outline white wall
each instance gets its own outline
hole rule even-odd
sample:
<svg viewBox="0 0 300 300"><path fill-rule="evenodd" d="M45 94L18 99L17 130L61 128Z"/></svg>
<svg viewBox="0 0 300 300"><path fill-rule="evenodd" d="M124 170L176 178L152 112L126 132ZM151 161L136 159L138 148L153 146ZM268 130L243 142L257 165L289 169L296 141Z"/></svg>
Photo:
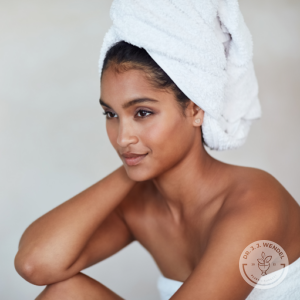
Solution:
<svg viewBox="0 0 300 300"><path fill-rule="evenodd" d="M0 184L0 298L5 300L34 299L44 287L35 286L22 279L15 271L13 262L21 235L27 226L40 216L102 178L119 166L121 162L108 140L105 129L105 117L100 113L97 62L103 36L110 24L109 9L111 0L94 1L64 0L42 1L0 0ZM251 166L266 170L276 177L296 199L300 202L300 161L298 157L300 153L299 115L300 77L300 2L296 0L241 0L240 4L246 21L253 35L254 43L254 62L260 86L260 96L263 112L263 118L254 124L246 144L239 149L226 152L210 152L216 157L230 163ZM125 298L150 300L159 299L155 286L159 272L152 257L136 242L112 257L83 271L106 285Z"/></svg>

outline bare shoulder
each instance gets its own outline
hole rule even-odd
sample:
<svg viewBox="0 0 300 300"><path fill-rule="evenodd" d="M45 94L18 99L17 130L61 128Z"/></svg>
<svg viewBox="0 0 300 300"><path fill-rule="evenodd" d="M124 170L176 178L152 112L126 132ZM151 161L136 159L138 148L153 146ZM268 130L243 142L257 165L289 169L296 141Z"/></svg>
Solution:
<svg viewBox="0 0 300 300"><path fill-rule="evenodd" d="M273 176L267 172L259 169L246 167L234 167L232 179L232 184L230 191L222 209L220 220L233 224L233 226L238 226L244 230L253 232L253 238L269 239L283 246L290 255L292 261L296 259L300 256L300 206L279 181Z"/></svg>
<svg viewBox="0 0 300 300"><path fill-rule="evenodd" d="M248 209L252 207L263 209L264 208L275 212L279 210L283 212L290 202L294 202L299 206L295 200L279 181L269 173L263 170L255 168L245 167L233 166L234 172L232 172L231 184L228 197L226 203L227 207L232 209L235 207L240 209L244 208Z"/></svg>
<svg viewBox="0 0 300 300"><path fill-rule="evenodd" d="M290 264L300 256L300 241L299 206L280 183L271 175L259 169L229 166L225 173L227 177L224 195L225 199L221 208L216 216L208 236L205 247L200 259L189 277L171 299L209 299L246 299L253 288L242 279L238 265L240 257L246 247L254 242L261 240L270 240L280 245L286 251Z"/></svg>

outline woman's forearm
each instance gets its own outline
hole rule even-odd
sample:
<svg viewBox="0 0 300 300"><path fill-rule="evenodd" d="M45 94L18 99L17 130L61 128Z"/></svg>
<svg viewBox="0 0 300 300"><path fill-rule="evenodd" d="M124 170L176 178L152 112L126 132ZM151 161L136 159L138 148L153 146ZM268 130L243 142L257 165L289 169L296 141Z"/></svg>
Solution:
<svg viewBox="0 0 300 300"><path fill-rule="evenodd" d="M20 240L18 252L15 259L15 266L18 272L29 274L35 270L50 266L53 269L60 271L66 270L77 258L90 238L97 228L114 208L119 204L133 187L135 182L128 177L124 166L122 166L95 184L69 200L56 207L32 223L24 232Z"/></svg>

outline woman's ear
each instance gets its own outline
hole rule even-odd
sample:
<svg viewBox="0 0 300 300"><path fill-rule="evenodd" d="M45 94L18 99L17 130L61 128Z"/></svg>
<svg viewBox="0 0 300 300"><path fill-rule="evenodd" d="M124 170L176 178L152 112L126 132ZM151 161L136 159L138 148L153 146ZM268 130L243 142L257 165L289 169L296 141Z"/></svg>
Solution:
<svg viewBox="0 0 300 300"><path fill-rule="evenodd" d="M194 103L193 104L193 125L196 126L201 126L203 122L204 115L204 111L198 106Z"/></svg>

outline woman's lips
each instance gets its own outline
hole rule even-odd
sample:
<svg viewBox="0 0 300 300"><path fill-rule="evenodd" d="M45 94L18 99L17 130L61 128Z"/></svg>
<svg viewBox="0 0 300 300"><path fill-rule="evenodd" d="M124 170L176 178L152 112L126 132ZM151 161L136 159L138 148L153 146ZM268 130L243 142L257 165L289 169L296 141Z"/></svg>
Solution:
<svg viewBox="0 0 300 300"><path fill-rule="evenodd" d="M145 158L148 153L147 154L141 155L135 157L127 158L124 157L126 164L130 166L135 165L136 165Z"/></svg>

